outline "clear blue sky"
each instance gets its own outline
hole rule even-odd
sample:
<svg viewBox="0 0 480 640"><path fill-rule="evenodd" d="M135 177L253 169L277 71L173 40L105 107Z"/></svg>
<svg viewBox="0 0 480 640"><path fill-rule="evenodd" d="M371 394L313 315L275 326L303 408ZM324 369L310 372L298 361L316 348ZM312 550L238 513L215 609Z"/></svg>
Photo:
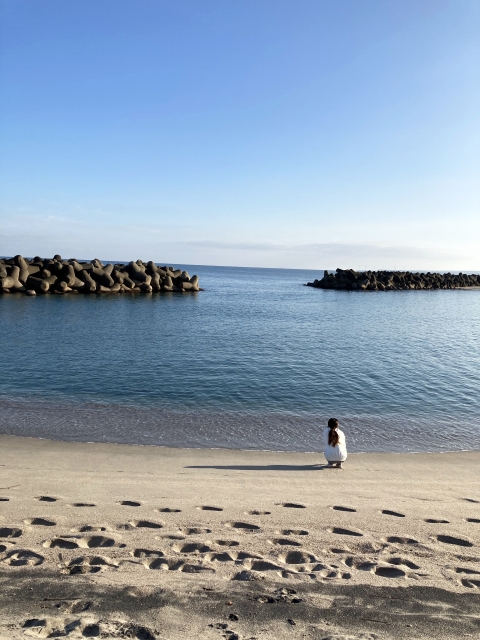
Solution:
<svg viewBox="0 0 480 640"><path fill-rule="evenodd" d="M140 257L169 263L318 268L346 267L480 270L480 1L467 0L0 0L1 162L0 254L54 255L120 260Z"/></svg>

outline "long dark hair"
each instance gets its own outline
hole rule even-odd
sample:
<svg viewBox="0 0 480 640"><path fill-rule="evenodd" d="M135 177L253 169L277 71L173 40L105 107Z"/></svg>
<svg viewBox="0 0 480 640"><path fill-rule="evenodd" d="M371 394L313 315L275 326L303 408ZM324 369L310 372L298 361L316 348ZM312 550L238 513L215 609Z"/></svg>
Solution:
<svg viewBox="0 0 480 640"><path fill-rule="evenodd" d="M339 435L337 431L339 424L338 420L335 418L331 418L328 422L328 426L330 430L328 436L328 444L331 446L336 446L340 440Z"/></svg>

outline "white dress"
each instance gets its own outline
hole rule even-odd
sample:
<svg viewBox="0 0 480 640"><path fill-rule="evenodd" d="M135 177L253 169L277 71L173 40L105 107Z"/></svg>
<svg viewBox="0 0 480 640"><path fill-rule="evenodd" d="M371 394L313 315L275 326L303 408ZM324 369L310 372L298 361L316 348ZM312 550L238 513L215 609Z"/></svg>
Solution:
<svg viewBox="0 0 480 640"><path fill-rule="evenodd" d="M324 441L325 445L324 454L327 461L332 462L344 462L347 458L347 453L345 436L342 430L338 428L336 430L338 434L339 438L339 442L336 446L332 446L328 444L328 438L330 430L329 428L324 428Z"/></svg>

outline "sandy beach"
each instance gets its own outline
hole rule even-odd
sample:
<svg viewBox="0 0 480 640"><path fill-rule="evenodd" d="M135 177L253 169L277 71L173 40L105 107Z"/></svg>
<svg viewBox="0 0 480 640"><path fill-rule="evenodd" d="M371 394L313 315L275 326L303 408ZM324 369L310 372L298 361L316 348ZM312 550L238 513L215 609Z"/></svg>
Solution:
<svg viewBox="0 0 480 640"><path fill-rule="evenodd" d="M61 637L209 639L272 639L477 638L480 630L480 452L409 454L351 454L343 470L326 469L322 454L180 449L106 444L73 443L0 436L0 639Z"/></svg>

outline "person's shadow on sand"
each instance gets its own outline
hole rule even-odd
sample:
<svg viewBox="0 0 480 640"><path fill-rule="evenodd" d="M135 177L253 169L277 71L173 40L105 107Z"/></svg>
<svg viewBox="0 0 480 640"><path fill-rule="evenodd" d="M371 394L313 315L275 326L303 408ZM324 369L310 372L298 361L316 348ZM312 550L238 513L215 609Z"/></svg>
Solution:
<svg viewBox="0 0 480 640"><path fill-rule="evenodd" d="M230 470L237 470L268 471L317 471L329 468L329 464L318 463L320 464L304 465L190 465L183 468L207 469Z"/></svg>

